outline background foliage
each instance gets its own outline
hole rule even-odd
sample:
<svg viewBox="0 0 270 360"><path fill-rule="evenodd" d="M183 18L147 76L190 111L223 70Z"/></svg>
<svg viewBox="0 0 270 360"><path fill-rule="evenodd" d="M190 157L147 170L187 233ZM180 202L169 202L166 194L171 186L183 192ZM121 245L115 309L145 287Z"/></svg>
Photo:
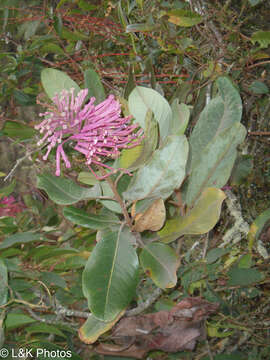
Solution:
<svg viewBox="0 0 270 360"><path fill-rule="evenodd" d="M107 94L112 92L129 100L129 108L136 94L129 97L135 84L150 86L168 99L177 112L179 103L184 103L180 113L191 114L189 124L183 114L183 128L174 130L191 135L191 147L201 146L196 140L196 125L203 108L217 92L218 82L213 82L220 76L230 76L242 98L243 112L242 122L248 131L248 135L238 151L237 159L229 181L220 221L214 229L203 235L189 231L175 249L181 260L177 273L178 282L175 288L167 288L153 305L151 311L169 309L185 295L198 295L220 304L220 309L207 323L208 341L200 344L194 353L168 354L153 352L151 358L224 359L268 359L270 354L269 333L269 180L270 174L269 151L269 94L270 34L268 26L270 17L270 4L265 0L219 1L90 1L13 1L1 2L0 76L1 80L1 178L9 177L2 184L0 196L16 195L11 213L5 213L5 204L1 203L0 229L2 241L0 247L0 308L1 342L8 348L19 344L71 349L74 358L101 358L78 339L77 330L84 322L87 305L81 285L83 269L96 241L97 218L101 207L81 190L86 185L95 185L94 179L77 163L78 176L75 180L73 172L68 174L66 187L75 186L72 192L76 200L54 194L55 185L49 191L50 175L54 170L53 164L41 162L41 156L33 145L32 138L37 136L34 129L40 109L36 104L37 96L43 92L40 78L42 70L49 67L64 71L82 87L93 80L93 70L98 73ZM141 273L136 302L142 304L155 287L151 279ZM172 218L178 210L179 198L176 192L166 203L166 214ZM96 77L92 95L104 100L103 88ZM118 220L105 211L102 218L113 225ZM124 182L118 184L127 200L132 200ZM115 211L117 203L102 199L102 203ZM149 253L146 248L140 259L143 264L149 262ZM128 160L124 156L119 160L122 167L129 166ZM193 192L189 190L185 197L192 203ZM79 210L86 210L90 218L84 219ZM69 205L82 200L79 209ZM198 158L191 167L202 166ZM166 236L166 226L159 235ZM161 278L160 283L174 280ZM210 129L206 129L205 134L210 136ZM196 218L196 207L191 215ZM149 133L154 134L156 129L150 129ZM240 136L238 127L234 133ZM139 182L132 185L139 188Z"/></svg>

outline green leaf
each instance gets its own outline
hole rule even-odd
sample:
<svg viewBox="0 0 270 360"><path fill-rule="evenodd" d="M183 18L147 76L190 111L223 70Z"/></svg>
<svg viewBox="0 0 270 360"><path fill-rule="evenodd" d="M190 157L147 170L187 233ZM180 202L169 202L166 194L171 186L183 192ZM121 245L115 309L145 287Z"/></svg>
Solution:
<svg viewBox="0 0 270 360"><path fill-rule="evenodd" d="M70 206L63 209L63 215L70 221L81 226L93 229L98 230L104 229L110 226L115 225L120 223L118 218L112 213L108 213L105 215L100 216L102 215L89 214L87 213L83 210Z"/></svg>
<svg viewBox="0 0 270 360"><path fill-rule="evenodd" d="M0 198L9 196L13 191L16 185L16 181L14 178L11 183L7 186L0 189Z"/></svg>
<svg viewBox="0 0 270 360"><path fill-rule="evenodd" d="M218 96L211 100L201 113L199 119L194 128L190 137L191 164L190 167L191 171L197 164L201 162L202 154L203 151L207 146L212 141L225 130L229 128L233 125L240 122L242 114L242 102L239 94L229 79L221 76L216 82L219 90L219 96Z"/></svg>
<svg viewBox="0 0 270 360"><path fill-rule="evenodd" d="M249 85L249 90L253 93L257 95L266 94L270 93L269 92L269 89L267 85L264 83L260 81L254 80L250 86Z"/></svg>
<svg viewBox="0 0 270 360"><path fill-rule="evenodd" d="M111 329L114 325L121 317L124 313L122 311L113 321L107 322L102 321L96 318L91 314L83 325L79 330L79 337L84 343L89 344L96 342L100 335L101 335Z"/></svg>
<svg viewBox="0 0 270 360"><path fill-rule="evenodd" d="M157 286L164 289L167 288L171 288L175 286L177 282L177 277L176 272L179 264L179 260L177 254L167 245L160 243L150 243L144 247L140 255L140 261L143 268L149 277L150 276Z"/></svg>
<svg viewBox="0 0 270 360"><path fill-rule="evenodd" d="M0 249L5 249L12 246L20 244L23 244L35 241L44 241L44 237L39 233L29 232L26 232L22 233L17 233L8 237L6 237L2 243L0 245Z"/></svg>
<svg viewBox="0 0 270 360"><path fill-rule="evenodd" d="M36 320L35 320L29 316L19 313L8 313L5 320L5 326L8 331L17 328L24 326L31 323L36 322Z"/></svg>
<svg viewBox="0 0 270 360"><path fill-rule="evenodd" d="M35 35L37 31L40 24L41 24L41 20L36 20L32 21L27 21L25 24L24 40L28 40Z"/></svg>
<svg viewBox="0 0 270 360"><path fill-rule="evenodd" d="M42 272L41 277L42 282L46 284L50 288L55 285L56 286L64 289L67 287L67 283L66 282L61 276L54 272Z"/></svg>
<svg viewBox="0 0 270 360"><path fill-rule="evenodd" d="M126 31L127 33L138 32L146 32L155 30L157 27L157 25L156 24L140 23L134 23L136 24L131 24L126 26Z"/></svg>
<svg viewBox="0 0 270 360"><path fill-rule="evenodd" d="M233 268L226 274L230 277L227 283L227 286L236 286L240 285L243 286L247 286L261 281L264 280L265 276L260 272L256 269L253 268L249 269L237 268Z"/></svg>
<svg viewBox="0 0 270 360"><path fill-rule="evenodd" d="M37 187L46 191L51 200L60 205L68 205L73 204L79 201L89 199L94 199L101 195L100 185L98 184L90 188L84 188L79 186L70 179L54 176L48 173L44 173L37 176Z"/></svg>
<svg viewBox="0 0 270 360"><path fill-rule="evenodd" d="M221 354L215 355L213 360L242 360L247 360L247 356L246 353L238 352L239 351L228 354ZM210 357L205 357L200 360L212 360ZM220 333L219 334L220 336Z"/></svg>
<svg viewBox="0 0 270 360"><path fill-rule="evenodd" d="M41 71L41 81L44 89L49 98L52 100L56 94L58 94L64 89L68 91L72 88L76 89L75 90L75 94L77 94L80 90L79 86L64 72L52 68L48 68Z"/></svg>
<svg viewBox="0 0 270 360"><path fill-rule="evenodd" d="M169 197L175 189L180 187L185 175L185 169L188 153L188 143L184 135L179 136L175 135L167 137L163 147L155 151L152 158L144 167L140 168L136 174L132 179L128 188L123 194L124 198L127 200L136 200L143 199L148 197L165 199Z"/></svg>
<svg viewBox="0 0 270 360"><path fill-rule="evenodd" d="M233 168L230 180L231 185L235 185L239 186L240 185L246 180L248 176L251 172L253 168L253 157L250 155L241 155L236 159L235 163L234 168Z"/></svg>
<svg viewBox="0 0 270 360"><path fill-rule="evenodd" d="M240 259L238 264L238 268L247 269L247 268L251 268L252 264L253 266L252 255L250 254L247 254L243 255Z"/></svg>
<svg viewBox="0 0 270 360"><path fill-rule="evenodd" d="M53 25L56 32L61 38L62 34L63 24L62 18L60 12L56 13L55 14L53 17Z"/></svg>
<svg viewBox="0 0 270 360"><path fill-rule="evenodd" d="M56 327L55 326L44 323L40 324L36 324L29 326L26 328L26 332L29 334L27 335L39 333L53 334L66 338L66 335L60 330Z"/></svg>
<svg viewBox="0 0 270 360"><path fill-rule="evenodd" d="M184 194L185 202L190 206L194 203L206 187L215 187L219 188L225 185L229 178L237 155L237 146L242 143L246 135L246 129L242 124L236 123L230 128L225 130L217 136L213 138L213 141L208 144L202 151L200 155L200 162L196 162L193 166L191 174L186 184L186 189Z"/></svg>
<svg viewBox="0 0 270 360"><path fill-rule="evenodd" d="M263 230L270 219L270 208L266 210L256 218L254 222L251 224L247 238L249 243L249 245L248 245L250 252L256 240L258 240Z"/></svg>
<svg viewBox="0 0 270 360"><path fill-rule="evenodd" d="M184 134L185 131L189 121L190 115L190 111L188 106L184 104L183 103L179 104L178 99L175 99L172 104L171 106L172 112L172 125L170 130L170 134L175 134L180 135Z"/></svg>
<svg viewBox="0 0 270 360"><path fill-rule="evenodd" d="M198 200L190 211L188 211L186 215L182 217L177 217L173 219L167 221L163 229L159 231L159 235L162 241L167 243L175 240L179 237L183 235L191 235L202 234L206 233L212 229L216 224L220 217L221 207L222 203L226 196L222 190L215 188L206 188L203 192Z"/></svg>
<svg viewBox="0 0 270 360"><path fill-rule="evenodd" d="M2 258L0 258L0 306L4 305L7 303L8 297L8 273L7 268Z"/></svg>
<svg viewBox="0 0 270 360"><path fill-rule="evenodd" d="M181 9L175 9L168 12L166 13L169 17L168 21L179 26L186 27L190 27L198 24L202 22L203 20L201 16L198 13L187 10Z"/></svg>
<svg viewBox="0 0 270 360"><path fill-rule="evenodd" d="M98 8L98 5L90 4L89 3L87 0L79 0L78 5L82 10L86 11L90 11L94 10Z"/></svg>
<svg viewBox="0 0 270 360"><path fill-rule="evenodd" d="M254 33L253 32L251 39L251 40L254 45L257 41L259 43L261 48L267 48L270 44L270 31L258 31Z"/></svg>
<svg viewBox="0 0 270 360"><path fill-rule="evenodd" d="M36 97L28 94L23 91L15 89L13 92L14 97L18 104L24 106L35 105L36 101Z"/></svg>
<svg viewBox="0 0 270 360"><path fill-rule="evenodd" d="M148 111L151 110L153 113L155 118L159 125L161 139L165 140L170 131L172 118L172 113L171 108L169 104L165 98L156 91L152 89L144 87L138 86L131 92L128 101L128 106L131 114L135 117L135 121L144 129L146 129L146 116Z"/></svg>
<svg viewBox="0 0 270 360"><path fill-rule="evenodd" d="M10 120L6 121L2 130L3 130L4 135L8 136L15 139L24 140L32 138L37 133L36 130L22 123L21 123L14 121L8 121Z"/></svg>
<svg viewBox="0 0 270 360"><path fill-rule="evenodd" d="M94 185L98 183L100 181L90 172L83 171L79 173L78 176L77 180L82 183L85 184L90 185Z"/></svg>
<svg viewBox="0 0 270 360"><path fill-rule="evenodd" d="M123 10L122 6L121 1L119 1L117 7L118 16L121 24L123 26L124 30L128 24L128 21L126 15Z"/></svg>
<svg viewBox="0 0 270 360"><path fill-rule="evenodd" d="M117 201L111 200L100 200L99 202L103 205L108 209L113 212L120 214L122 214L122 210L121 207ZM113 191L112 191L110 186L107 182L103 181L100 183L102 190L103 196L114 198L114 196Z"/></svg>
<svg viewBox="0 0 270 360"><path fill-rule="evenodd" d="M106 99L104 88L100 79L99 75L92 69L87 69L84 73L84 78L85 88L88 88L88 96L91 97L95 97L96 99L96 103L98 104Z"/></svg>
<svg viewBox="0 0 270 360"><path fill-rule="evenodd" d="M206 260L208 264L211 264L215 262L221 257L224 255L229 253L230 251L230 249L220 248L215 248L213 249L212 249L207 253Z"/></svg>
<svg viewBox="0 0 270 360"><path fill-rule="evenodd" d="M136 83L134 77L134 66L131 64L130 63L128 73L128 77L127 82L124 89L124 96L123 94L124 99L128 99L129 96L133 90L136 86Z"/></svg>
<svg viewBox="0 0 270 360"><path fill-rule="evenodd" d="M68 28L63 26L61 34L61 38L68 40L70 42L76 42L82 40L89 40L89 35L87 35L83 33L76 30L72 31L68 30Z"/></svg>
<svg viewBox="0 0 270 360"><path fill-rule="evenodd" d="M144 138L141 143L137 146L133 148L129 149L124 149L121 153L119 160L119 166L126 169L135 170L144 165L149 159L153 153L157 146L158 140L158 129L156 121L152 118L152 112L148 112L146 115L146 129L144 133Z"/></svg>
<svg viewBox="0 0 270 360"><path fill-rule="evenodd" d="M102 238L98 242L91 255L87 263L83 273L83 292L87 299L90 310L97 319L104 321L111 321L117 317L126 307L132 299L135 294L136 286L138 282L138 270L139 266L136 252L132 246L129 239L131 235L129 230L121 228L114 231L108 230L102 233Z"/></svg>
<svg viewBox="0 0 270 360"><path fill-rule="evenodd" d="M249 2L251 6L255 6L262 2L263 1L265 0L249 0Z"/></svg>
<svg viewBox="0 0 270 360"><path fill-rule="evenodd" d="M52 42L44 44L40 50L42 54L46 54L50 53L54 54L58 54L62 55L65 54L64 50L57 44L56 44Z"/></svg>

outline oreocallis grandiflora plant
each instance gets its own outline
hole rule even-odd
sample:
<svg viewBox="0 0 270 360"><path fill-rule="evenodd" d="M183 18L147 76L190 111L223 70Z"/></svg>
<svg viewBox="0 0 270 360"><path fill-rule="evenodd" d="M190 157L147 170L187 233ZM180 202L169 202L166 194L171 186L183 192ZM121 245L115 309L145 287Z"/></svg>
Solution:
<svg viewBox="0 0 270 360"><path fill-rule="evenodd" d="M87 343L93 342L122 316L135 296L140 274L150 277L156 286L163 289L176 287L179 257L175 249L175 242L184 235L203 234L211 230L219 220L222 203L226 196L221 189L229 179L237 154L237 146L243 142L246 134L245 128L240 122L242 114L242 104L238 91L227 77L219 77L215 83L217 90L216 96L210 100L201 113L188 140L185 133L190 117L190 107L175 100L171 104L158 92L150 88L138 86L133 89L127 101L110 94L107 98L97 74L92 70L85 70L85 86L82 90L66 73L53 69L45 69L42 73L42 85L51 102L44 113L40 114L43 120L35 127L43 135L38 144L42 147L43 160L49 162L55 169L55 175L47 171L39 174L37 186L46 191L51 200L62 206L64 217L73 223L96 231L96 245L88 259L82 277L83 294L87 299L91 314L79 332L80 338ZM93 199L99 204L97 214L90 214L81 207L76 207L77 202ZM166 217L166 203L169 199L176 204L174 213ZM83 180L84 186L79 186L76 180ZM65 176L65 171L69 173L69 177Z"/></svg>

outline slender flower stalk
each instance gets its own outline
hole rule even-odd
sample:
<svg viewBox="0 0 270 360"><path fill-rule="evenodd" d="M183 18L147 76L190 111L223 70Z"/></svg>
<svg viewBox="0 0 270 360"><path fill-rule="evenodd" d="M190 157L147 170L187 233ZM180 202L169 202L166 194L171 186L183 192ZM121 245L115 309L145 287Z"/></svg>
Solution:
<svg viewBox="0 0 270 360"><path fill-rule="evenodd" d="M46 161L52 149L56 146L56 175L60 176L60 167L61 159L64 161L66 168L70 168L71 164L64 151L63 146L65 142L72 140L76 142L74 149L84 155L86 160L86 164L93 173L97 177L91 165L95 164L111 170L112 172L101 178L103 178L118 170L116 170L103 163L103 158L117 158L120 154L120 149L134 147L140 143L142 139L142 129L136 132L139 126L136 124L130 124L131 116L125 117L121 117L121 104L111 95L98 105L94 105L95 97L91 98L88 103L84 105L84 103L88 93L87 89L81 90L75 98L74 89L69 92L64 90L53 98L54 106L48 111L39 115L45 118L40 124L35 127L43 136L38 145L47 143L47 151L43 158Z"/></svg>

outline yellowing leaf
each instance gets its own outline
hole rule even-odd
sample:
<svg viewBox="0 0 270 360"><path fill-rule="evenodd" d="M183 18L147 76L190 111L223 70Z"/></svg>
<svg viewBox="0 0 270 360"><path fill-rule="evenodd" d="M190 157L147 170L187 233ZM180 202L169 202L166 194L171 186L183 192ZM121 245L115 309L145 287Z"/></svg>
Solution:
<svg viewBox="0 0 270 360"><path fill-rule="evenodd" d="M140 261L142 266L144 270L157 286L164 289L167 288L171 288L175 286L177 282L177 276L176 272L179 265L179 259L177 255L173 249L169 246L161 243L156 242L148 244L144 247L140 255Z"/></svg>
<svg viewBox="0 0 270 360"><path fill-rule="evenodd" d="M176 10L169 11L167 14L169 17L168 21L177 25L184 27L190 27L199 24L203 20L201 16L198 13L187 10L179 9L174 9Z"/></svg>
<svg viewBox="0 0 270 360"><path fill-rule="evenodd" d="M221 207L222 203L225 198L225 194L222 190L215 188L206 188L203 192L194 207L183 217L178 217L168 221L163 229L159 231L159 235L162 241L167 243L175 240L182 235L187 234L203 234L209 231L214 227L218 220L220 216Z"/></svg>
<svg viewBox="0 0 270 360"><path fill-rule="evenodd" d="M102 321L96 318L91 314L83 325L79 330L78 334L80 339L85 343L87 344L91 344L95 342L99 337L101 335L112 328L117 321L122 317L125 311L124 309L113 321L108 322Z"/></svg>
<svg viewBox="0 0 270 360"><path fill-rule="evenodd" d="M154 202L145 212L136 214L135 219L135 221L134 230L138 232L142 232L146 230L157 231L163 227L166 216L166 211L163 199L159 199L155 201Z"/></svg>

